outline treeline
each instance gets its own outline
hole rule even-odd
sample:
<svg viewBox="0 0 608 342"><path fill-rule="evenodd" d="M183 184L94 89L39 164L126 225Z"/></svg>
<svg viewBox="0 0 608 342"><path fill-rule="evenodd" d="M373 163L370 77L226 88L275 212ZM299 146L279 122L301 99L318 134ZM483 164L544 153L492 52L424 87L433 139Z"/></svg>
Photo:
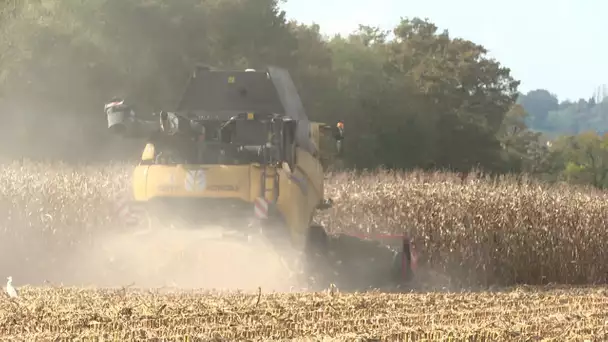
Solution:
<svg viewBox="0 0 608 342"><path fill-rule="evenodd" d="M345 143L348 165L359 167L385 166L398 168L435 167L465 170L478 165L494 170L509 169L510 161L500 142L505 115L515 102L518 82L511 77L509 69L486 57L484 47L469 41L452 38L432 23L418 19L404 19L394 30L395 39L387 40L388 33L371 27L363 27L351 36L323 38L319 26L307 26L288 21L275 0L185 0L181 1L147 0L37 1L13 0L14 8L3 11L1 65L5 99L19 99L18 106L34 100L64 117L103 119L101 109L102 103L115 95L123 95L138 105L140 114L172 107L176 102L194 65L200 63L229 68L259 67L272 63L289 69L299 88L308 113L312 119L329 122L344 119L348 136ZM33 144L31 130L28 125L28 144ZM46 125L30 124L44 131Z"/></svg>
<svg viewBox="0 0 608 342"><path fill-rule="evenodd" d="M530 129L541 134L541 139L546 141L546 146L533 171L539 176L549 181L567 181L571 183L590 185L601 188L608 188L608 88L601 86L587 99L580 99L576 102L568 101L559 101L557 96L544 89L538 89L519 96L517 101L528 114L525 121Z"/></svg>
<svg viewBox="0 0 608 342"><path fill-rule="evenodd" d="M345 155L347 167L366 168L374 167L467 170L478 167L491 172L529 172L558 179L563 171L541 135L527 128L539 122L535 115L531 120L523 107L530 108L525 102L517 103L519 82L511 76L509 68L488 57L483 46L470 41L453 37L430 22L418 18L404 19L390 33L367 25L348 36L323 37L317 25L310 26L288 21L277 0L131 0L50 1L7 0L0 15L0 99L3 121L3 152L28 156L42 153L46 157L80 157L100 158L102 147L121 148L106 137L102 104L114 96L123 96L136 105L138 115L145 116L160 109L171 110L176 103L194 66L200 63L222 68L258 68L270 64L287 68L296 82L310 119L331 123L343 119L346 128Z"/></svg>
<svg viewBox="0 0 608 342"><path fill-rule="evenodd" d="M539 131L553 137L564 134L576 135L586 131L592 130L600 134L608 133L608 87L605 85L597 88L587 99L580 99L574 102L569 100L559 101L557 96L544 89L539 89L531 91L526 94L521 94L518 99L518 103L522 105L529 114L526 122L531 129Z"/></svg>

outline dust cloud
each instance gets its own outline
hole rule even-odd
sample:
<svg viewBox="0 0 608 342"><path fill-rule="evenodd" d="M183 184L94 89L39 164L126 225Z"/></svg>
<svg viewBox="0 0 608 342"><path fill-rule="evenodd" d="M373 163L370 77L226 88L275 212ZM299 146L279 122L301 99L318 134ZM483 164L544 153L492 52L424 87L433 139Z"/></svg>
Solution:
<svg viewBox="0 0 608 342"><path fill-rule="evenodd" d="M39 219L30 220L26 208L15 213L15 206L9 197L0 200L0 215L12 216L11 220L4 218L0 228L0 283L10 274L16 286L30 285L35 286L47 284L70 286L114 287L131 285L138 288L165 287L208 289L219 288L223 289L256 290L260 286L266 291L284 291L302 287L289 277L276 254L265 244L205 240L205 230L156 228L150 230L136 231L121 227L96 227L58 237L35 226ZM109 134L101 106L78 113L31 99L29 101L13 101L10 106L6 102L0 110L5 125L0 128L0 158L4 163L25 158L36 161L60 160L69 163L101 162L137 158L144 144L140 141L124 141ZM24 188L33 198L37 196L31 189ZM58 211L52 215L63 215Z"/></svg>
<svg viewBox="0 0 608 342"><path fill-rule="evenodd" d="M166 287L185 289L256 290L259 286L265 291L304 291L306 286L290 276L271 247L258 242L212 241L205 239L205 229L180 229L158 228L136 231L122 227L96 227L58 237L42 230L27 216L33 214L19 208L6 197L0 199L0 215L19 217L0 226L0 281L12 275L16 286L30 285L35 286L47 284L68 286L157 288ZM80 163L120 160L122 156L137 157L143 147L140 141L117 141L115 137L109 137L104 115L87 115L85 110L79 115L31 101L27 106L22 104L0 109L6 125L0 128L0 157L4 159L30 158L38 161L55 160ZM357 275L342 280L348 287L364 289L369 282L384 275L375 276L373 268L356 265L346 273ZM59 208L53 215L68 215L70 208ZM26 186L23 190L33 197L38 196Z"/></svg>
<svg viewBox="0 0 608 342"><path fill-rule="evenodd" d="M115 160L136 160L139 156L143 147L141 141L122 139L111 134L107 129L107 122L103 110L103 101L99 101L99 107L84 107L60 105L29 97L20 100L4 101L0 98L0 115L2 122L0 129L0 158L11 160L28 159L38 161L60 161L72 163L97 162L109 162Z"/></svg>
<svg viewBox="0 0 608 342"><path fill-rule="evenodd" d="M200 231L157 229L141 232L115 227L98 227L63 235L58 237L36 225L38 218L30 219L29 215L39 215L19 206L6 196L0 200L0 226L0 282L13 275L15 286L31 285L36 286L48 283L55 285L108 287L133 285L142 288L150 287L211 288L254 290L259 286L266 290L284 291L297 286L288 276L273 251L261 244L232 242L206 241ZM103 104L113 95L121 94L121 89L114 89L117 94L103 93L89 83L87 77L62 68L46 75L31 74L31 82L39 92L26 88L5 89L0 96L0 115L4 123L0 129L0 160L7 161L27 159L34 161L61 161L74 164L138 159L144 142L121 139L108 133L106 118L103 112ZM57 216L68 215L70 208L62 208L52 214ZM34 190L24 187L24 191L36 201ZM46 201L42 195L39 201Z"/></svg>
<svg viewBox="0 0 608 342"><path fill-rule="evenodd" d="M259 241L216 240L209 237L210 229L172 228L164 226L142 229L95 229L86 236L62 243L49 248L42 235L36 234L4 234L0 242L0 275L13 277L15 286L41 286L45 285L96 288L114 288L126 287L144 289L211 290L255 292L259 287L265 292L301 292L316 291L308 288L301 278L291 277L287 268L282 264L278 255L271 246ZM386 267L377 267L355 263L336 284L341 292L376 290L383 292L422 291L455 291L460 289L454 271L448 276L432 270L417 269L415 282L402 289L381 285L383 277L387 276ZM58 245L68 247L57 249Z"/></svg>
<svg viewBox="0 0 608 342"><path fill-rule="evenodd" d="M283 292L298 288L297 283L289 278L289 274L274 251L262 243L233 241L209 240L204 230L162 228L137 231L109 232L96 235L91 245L84 245L62 256L61 266L56 263L55 273L52 277L56 285L94 287L118 287L127 286L142 288L213 289L255 291L260 287L266 291Z"/></svg>

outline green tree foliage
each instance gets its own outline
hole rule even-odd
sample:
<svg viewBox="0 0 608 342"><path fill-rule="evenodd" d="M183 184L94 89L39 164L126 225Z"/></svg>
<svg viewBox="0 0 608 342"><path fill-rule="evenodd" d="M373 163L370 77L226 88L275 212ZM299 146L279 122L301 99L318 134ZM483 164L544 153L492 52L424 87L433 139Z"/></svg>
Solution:
<svg viewBox="0 0 608 342"><path fill-rule="evenodd" d="M524 155L527 161L518 168L550 181L566 181L572 183L590 185L600 188L608 188L608 141L607 137L608 127L608 97L605 91L596 91L588 100L582 99L576 102L568 101L559 101L556 96L543 89L538 89L519 96L518 102L524 110L518 113L519 118L527 112L528 116L523 120L531 126L526 134L536 135L528 146L532 147ZM547 144L541 141L552 138ZM523 138L518 142L523 143L527 140ZM511 165L515 165L515 161L511 160Z"/></svg>
<svg viewBox="0 0 608 342"><path fill-rule="evenodd" d="M559 102L556 96L543 89L538 89L519 96L518 101L530 115L527 123L531 129L543 132L554 137L563 134L571 135L580 133L591 130L601 134L608 132L608 95L597 92L588 99L580 99L576 102L566 101Z"/></svg>
<svg viewBox="0 0 608 342"><path fill-rule="evenodd" d="M525 95L521 94L517 102L521 104L530 115L529 124L533 127L540 129L546 128L549 112L558 110L559 106L559 102L557 96L544 89L538 89L529 92Z"/></svg>
<svg viewBox="0 0 608 342"><path fill-rule="evenodd" d="M476 166L495 171L531 169L538 137L526 129L524 110L515 104L519 82L511 77L509 69L487 56L485 47L466 40L452 38L446 30L442 32L431 22L415 18L402 20L391 33L363 25L349 36L323 37L318 26L309 26L287 21L277 0L132 0L92 0L86 1L13 0L5 2L0 23L0 76L3 99L13 105L3 107L4 115L27 104L29 109L12 120L27 128L28 144L33 145L32 132L43 134L39 144L51 144L66 133L49 134L49 125L59 118L86 133L70 141L84 147L99 143L91 132L105 128L100 106L112 96L122 95L137 105L138 115L174 107L194 65L199 63L228 68L261 67L270 63L288 68L297 85L311 119L332 123L339 119L345 120L347 136L344 142L348 166L360 168L383 166L394 168L448 168L464 171ZM532 97L536 113L523 105L534 117L531 123L546 122L556 105L540 96Z"/></svg>
<svg viewBox="0 0 608 342"><path fill-rule="evenodd" d="M592 185L599 188L604 188L608 187L608 135L599 135L592 131L587 131L575 136L564 136L559 138L553 142L550 151L552 163L552 172L558 180L564 180L572 183Z"/></svg>
<svg viewBox="0 0 608 342"><path fill-rule="evenodd" d="M531 173L536 173L543 156L547 153L546 148L540 140L541 134L528 129L525 123L529 115L522 106L516 103L507 113L499 131L498 135L503 151L504 165L508 166L510 171L523 171Z"/></svg>

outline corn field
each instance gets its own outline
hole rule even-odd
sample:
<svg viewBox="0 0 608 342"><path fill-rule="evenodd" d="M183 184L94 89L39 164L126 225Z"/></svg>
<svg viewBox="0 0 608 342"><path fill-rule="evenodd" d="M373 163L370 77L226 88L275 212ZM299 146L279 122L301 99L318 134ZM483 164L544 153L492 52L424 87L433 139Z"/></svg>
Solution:
<svg viewBox="0 0 608 342"><path fill-rule="evenodd" d="M468 286L514 285L519 284L541 285L553 283L568 284L591 284L606 283L608 274L608 256L603 243L608 240L607 222L608 198L607 193L562 185L550 186L523 179L508 179L490 180L473 176L463 182L457 175L442 173L396 173L385 171L364 173L342 173L330 175L326 185L326 196L334 200L334 207L315 219L332 232L371 233L404 233L413 237L420 256L419 266L448 278L454 284ZM124 226L116 212L116 199L130 190L131 165L116 165L75 167L58 163L48 164L22 162L6 164L1 171L0 198L0 238L11 242L12 260L19 254L30 269L36 270L35 262L80 244L92 243L96 232L118 230ZM1 255L0 268L6 268L10 258ZM0 254L7 253L4 247Z"/></svg>
<svg viewBox="0 0 608 342"><path fill-rule="evenodd" d="M215 340L312 340L364 341L379 340L575 341L607 339L608 292L597 284L605 283L608 272L608 256L603 247L607 237L605 212L608 208L607 194L596 190L560 185L549 186L523 178L488 179L474 175L463 181L458 175L443 173L401 173L379 170L374 172L330 174L326 186L326 195L334 200L334 207L316 218L331 232L378 234L404 233L413 237L420 257L418 278L429 285L468 287L499 287L524 284L511 290L485 292L384 294L377 292L354 294L338 293L266 293L208 293L165 290L146 291L126 289L107 290L61 287L56 277L45 287L19 287L21 295L17 300L0 297L0 339L13 341L96 340L202 341ZM73 249L94 245L98 231L110 232L123 229L124 223L116 213L116 200L129 190L132 166L116 164L100 167L20 162L3 165L0 180L0 270L7 275L18 275L16 286L51 274L54 267L64 262L61 256ZM597 286L561 288L551 284L584 284Z"/></svg>

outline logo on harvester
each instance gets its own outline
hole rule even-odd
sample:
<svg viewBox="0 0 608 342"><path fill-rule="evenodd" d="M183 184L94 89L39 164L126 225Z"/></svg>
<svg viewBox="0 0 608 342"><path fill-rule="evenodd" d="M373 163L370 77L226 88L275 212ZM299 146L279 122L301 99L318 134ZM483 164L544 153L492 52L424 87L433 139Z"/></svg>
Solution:
<svg viewBox="0 0 608 342"><path fill-rule="evenodd" d="M206 186L206 175L204 170L190 170L186 172L185 183L185 187L186 191L192 192L197 191L201 191L205 190Z"/></svg>

